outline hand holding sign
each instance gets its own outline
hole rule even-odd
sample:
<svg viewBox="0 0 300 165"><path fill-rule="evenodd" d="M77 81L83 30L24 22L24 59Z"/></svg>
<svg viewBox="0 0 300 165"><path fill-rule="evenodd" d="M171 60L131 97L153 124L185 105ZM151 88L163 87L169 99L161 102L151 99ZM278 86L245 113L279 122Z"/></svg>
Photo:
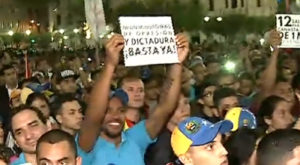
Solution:
<svg viewBox="0 0 300 165"><path fill-rule="evenodd" d="M183 63L187 56L188 56L189 50L189 43L187 37L183 34L181 33L176 35L176 42L177 48L178 58L180 63Z"/></svg>
<svg viewBox="0 0 300 165"><path fill-rule="evenodd" d="M270 34L270 37L269 42L272 47L274 50L275 51L277 51L279 49L279 45L281 45L282 39L280 32L279 32L276 30L272 30Z"/></svg>
<svg viewBox="0 0 300 165"><path fill-rule="evenodd" d="M119 61L120 53L121 51L124 47L124 41L125 43L123 36L119 34L116 34L108 41L105 47L106 51L106 57L105 62L107 65L116 66L118 65Z"/></svg>

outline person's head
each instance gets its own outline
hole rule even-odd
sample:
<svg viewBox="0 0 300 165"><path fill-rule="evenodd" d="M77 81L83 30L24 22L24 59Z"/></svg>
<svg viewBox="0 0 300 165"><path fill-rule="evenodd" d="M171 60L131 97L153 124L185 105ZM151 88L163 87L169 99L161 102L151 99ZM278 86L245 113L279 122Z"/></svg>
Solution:
<svg viewBox="0 0 300 165"><path fill-rule="evenodd" d="M10 164L10 159L13 155L14 157L14 154L11 149L3 145L0 145L0 165L6 165Z"/></svg>
<svg viewBox="0 0 300 165"><path fill-rule="evenodd" d="M144 104L145 93L144 88L144 84L141 79L136 77L131 77L129 76L122 79L120 87L128 94L129 98L128 106L130 107L137 108L141 108Z"/></svg>
<svg viewBox="0 0 300 165"><path fill-rule="evenodd" d="M283 130L278 130L271 133L265 136L260 142L257 149L257 165L298 165L300 160L300 132L299 130L289 129L281 129Z"/></svg>
<svg viewBox="0 0 300 165"><path fill-rule="evenodd" d="M299 73L293 78L292 83L292 87L296 95L300 96L300 73Z"/></svg>
<svg viewBox="0 0 300 165"><path fill-rule="evenodd" d="M175 154L184 165L228 165L227 156L228 153L222 144L222 138L221 134L229 132L232 128L232 123L228 121L223 121L213 124L206 120L201 118L196 117L192 117L183 121L176 127L171 136L171 145L173 150Z"/></svg>
<svg viewBox="0 0 300 165"><path fill-rule="evenodd" d="M256 129L257 125L256 116L255 118L254 114L247 109L246 108L236 107L237 108L233 108L228 111L225 116L225 120L229 120L230 121L233 123L233 127L231 131L234 132L238 130L238 129L245 128L245 127L251 129Z"/></svg>
<svg viewBox="0 0 300 165"><path fill-rule="evenodd" d="M11 108L15 108L21 105L22 104L20 96L21 96L21 90L19 89L15 89L11 92L10 99L10 104Z"/></svg>
<svg viewBox="0 0 300 165"><path fill-rule="evenodd" d="M0 58L1 64L6 65L10 64L12 61L12 59L8 51L1 51L0 54Z"/></svg>
<svg viewBox="0 0 300 165"><path fill-rule="evenodd" d="M269 131L273 131L279 129L284 129L289 128L294 121L294 119L291 113L291 108L286 100L280 97L276 96L271 96L267 98L261 103L261 106L258 113L260 126L264 127L265 129Z"/></svg>
<svg viewBox="0 0 300 165"><path fill-rule="evenodd" d="M49 118L50 114L50 109L48 100L44 94L40 93L33 93L29 95L26 100L26 105L30 106L35 107L41 111L45 117L45 118Z"/></svg>
<svg viewBox="0 0 300 165"><path fill-rule="evenodd" d="M37 59L36 64L37 70L40 71L47 73L51 68L46 58L39 58L41 59Z"/></svg>
<svg viewBox="0 0 300 165"><path fill-rule="evenodd" d="M170 124L175 125L177 126L178 124L187 118L190 117L191 113L191 108L189 102L189 98L187 94L183 93L181 93L180 98L178 102L177 107L175 111L171 117L169 121Z"/></svg>
<svg viewBox="0 0 300 165"><path fill-rule="evenodd" d="M273 95L275 95L283 98L291 104L294 104L295 98L294 90L293 89L291 85L288 81L282 80L278 80L273 91Z"/></svg>
<svg viewBox="0 0 300 165"><path fill-rule="evenodd" d="M230 88L235 90L236 92L239 89L240 85L235 76L233 73L223 72L222 71L219 75L218 82L219 87L224 88Z"/></svg>
<svg viewBox="0 0 300 165"><path fill-rule="evenodd" d="M60 94L61 93L76 93L76 92L78 88L76 84L77 75L71 70L64 70L60 72L57 75L56 83L56 87Z"/></svg>
<svg viewBox="0 0 300 165"><path fill-rule="evenodd" d="M52 165L56 165L60 164L69 165L81 165L81 158L77 156L79 155L77 153L76 144L73 136L61 130L52 130L43 135L39 140L38 140L36 152L37 150L37 164L40 165L45 165L43 164Z"/></svg>
<svg viewBox="0 0 300 165"><path fill-rule="evenodd" d="M161 87L161 85L163 82L163 77L159 76L154 76L156 77L151 77L149 80L145 81L145 99L150 100L154 100L158 101Z"/></svg>
<svg viewBox="0 0 300 165"><path fill-rule="evenodd" d="M17 108L12 110L11 123L10 121L11 131L16 141L16 144L21 148L24 153L35 154L36 150L36 145L39 138L45 133L50 130L51 127L50 124L39 110L33 107L23 106Z"/></svg>
<svg viewBox="0 0 300 165"><path fill-rule="evenodd" d="M233 89L229 88L220 88L220 89L215 90L213 98L215 107L217 108L220 116L223 117L225 116L226 112L230 110L230 109L235 107L239 107L239 101L236 93Z"/></svg>
<svg viewBox="0 0 300 165"><path fill-rule="evenodd" d="M246 128L242 128L233 133L227 140L224 145L228 152L228 155L229 165L255 165L256 151L255 152L256 146L256 142L259 137L255 130Z"/></svg>
<svg viewBox="0 0 300 165"><path fill-rule="evenodd" d="M17 72L15 68L11 65L4 65L1 71L4 76L5 83L8 85L16 85L18 83Z"/></svg>
<svg viewBox="0 0 300 165"><path fill-rule="evenodd" d="M213 57L209 58L205 60L205 65L207 68L207 73L210 75L216 74L220 72L221 68L221 64L220 60L217 59Z"/></svg>
<svg viewBox="0 0 300 165"><path fill-rule="evenodd" d="M297 61L295 59L291 58L288 58L284 59L281 65L280 69L280 73L283 78L290 82L297 73L298 67Z"/></svg>
<svg viewBox="0 0 300 165"><path fill-rule="evenodd" d="M127 94L124 90L120 89L118 89L112 93L109 99L108 105L107 107L107 111L104 117L104 119L102 125L102 131L107 137L111 138L115 138L121 136L121 133L123 130L125 122L125 113L126 111L129 98Z"/></svg>
<svg viewBox="0 0 300 165"><path fill-rule="evenodd" d="M194 74L194 78L195 78L197 84L201 84L201 83L204 79L207 74L207 69L205 65L203 64L202 59L198 59L196 58L194 63L193 61L190 67L190 68Z"/></svg>
<svg viewBox="0 0 300 165"><path fill-rule="evenodd" d="M199 90L199 97L198 102L203 105L209 107L214 107L214 103L213 99L214 93L217 88L217 86L215 84L207 82L208 83L203 83Z"/></svg>
<svg viewBox="0 0 300 165"><path fill-rule="evenodd" d="M60 125L61 129L69 133L74 135L81 127L81 124L83 120L83 116L82 107L79 101L71 94L62 94L61 96L60 94L52 105L53 112L56 119Z"/></svg>
<svg viewBox="0 0 300 165"><path fill-rule="evenodd" d="M252 93L255 86L255 84L251 74L249 73L244 73L240 75L238 79L239 81L239 85L240 83L239 87L238 92L243 95L246 96L250 95Z"/></svg>

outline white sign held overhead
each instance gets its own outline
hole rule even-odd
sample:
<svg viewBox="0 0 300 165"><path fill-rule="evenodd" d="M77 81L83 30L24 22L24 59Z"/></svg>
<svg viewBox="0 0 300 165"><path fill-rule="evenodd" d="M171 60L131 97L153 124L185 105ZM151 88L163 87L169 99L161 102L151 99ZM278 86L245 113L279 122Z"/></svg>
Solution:
<svg viewBox="0 0 300 165"><path fill-rule="evenodd" d="M276 20L277 30L281 32L282 38L282 44L279 46L282 48L300 48L300 15L284 14L277 14L276 16Z"/></svg>
<svg viewBox="0 0 300 165"><path fill-rule="evenodd" d="M119 18L122 35L123 35L125 39L124 56L125 62L125 66L137 66L159 64L179 63L178 57L174 31L171 17L165 16L161 17L121 17Z"/></svg>

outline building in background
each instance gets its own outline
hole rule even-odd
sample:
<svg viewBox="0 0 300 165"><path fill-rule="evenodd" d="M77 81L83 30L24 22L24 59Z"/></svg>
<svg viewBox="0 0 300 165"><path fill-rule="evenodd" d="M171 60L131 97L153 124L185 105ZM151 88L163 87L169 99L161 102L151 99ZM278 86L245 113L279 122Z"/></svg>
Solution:
<svg viewBox="0 0 300 165"><path fill-rule="evenodd" d="M200 0L204 6L208 11L208 16L222 16L230 14L240 14L250 16L269 16L274 15L277 11L278 6L277 1L278 0Z"/></svg>

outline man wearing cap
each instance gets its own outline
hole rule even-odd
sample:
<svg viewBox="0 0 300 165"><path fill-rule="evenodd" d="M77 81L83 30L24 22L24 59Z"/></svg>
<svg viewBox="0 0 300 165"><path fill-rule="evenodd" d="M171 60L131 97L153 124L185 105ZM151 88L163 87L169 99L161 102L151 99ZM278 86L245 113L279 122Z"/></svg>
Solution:
<svg viewBox="0 0 300 165"><path fill-rule="evenodd" d="M76 80L78 77L73 70L69 70L67 69L65 70L61 70L61 71L57 73L56 82L56 87L60 94L68 93L72 93L75 94L78 88L77 83L76 85Z"/></svg>
<svg viewBox="0 0 300 165"><path fill-rule="evenodd" d="M228 154L222 143L222 138L221 134L224 134L228 132L232 129L233 125L230 121L224 120L217 123L213 124L206 120L201 118L195 117L190 117L179 124L175 129L172 134L171 139L171 144L174 152L178 157L181 162L185 165L228 165L227 154Z"/></svg>
<svg viewBox="0 0 300 165"><path fill-rule="evenodd" d="M123 91L117 91L109 97L110 93L110 85L112 81L114 72L119 62L120 53L124 46L124 38L120 35L114 35L108 42L106 45L106 53L105 66L103 70L102 75L95 85L91 95L90 102L77 140L79 145L79 151L80 155L83 159L83 164L88 164L97 165L101 164L110 165L144 165L144 156L146 149L154 140L163 128L176 107L180 92L180 88L182 67L181 64L171 64L167 80L165 82L160 100L160 102L156 108L155 112L148 119L137 124L135 126L124 132L122 131L124 126L126 106L128 101L128 95ZM188 41L184 35L180 34L176 36L178 49L179 60L182 64L188 54L189 48Z"/></svg>

